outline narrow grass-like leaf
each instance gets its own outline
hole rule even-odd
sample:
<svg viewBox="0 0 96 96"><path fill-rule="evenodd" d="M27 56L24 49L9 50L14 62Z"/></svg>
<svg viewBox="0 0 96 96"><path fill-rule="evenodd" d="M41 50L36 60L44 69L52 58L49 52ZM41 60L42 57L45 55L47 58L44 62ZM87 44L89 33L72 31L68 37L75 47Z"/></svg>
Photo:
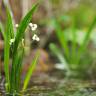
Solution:
<svg viewBox="0 0 96 96"><path fill-rule="evenodd" d="M71 59L71 63L74 64L75 64L76 58L76 17L73 17L73 21L72 32L72 38L73 36L72 43L72 51L71 54L72 52L71 57L72 55Z"/></svg>
<svg viewBox="0 0 96 96"><path fill-rule="evenodd" d="M21 21L18 28L17 29L16 35L14 37L14 32L13 21L10 10L9 10L7 5L6 4L6 9L7 17L6 26L3 28L2 24L0 22L0 33L1 31L4 38L4 69L5 73L6 85L5 83L6 92L7 92L15 96L15 95L17 96L16 93L20 91L20 86L21 86L20 82L21 76L22 63L24 55L24 47L23 43L24 43L22 40L23 37L26 29L31 20L32 16L34 12L37 7L38 4L35 4L32 8L27 14ZM38 57L36 54L36 58L34 58L33 62L29 69L28 73L25 79L25 87L27 87L29 80L34 69L37 61L37 57ZM10 54L12 57L12 64L11 71L8 70L10 69L9 66L10 62L9 58ZM10 39L11 40L13 39L16 40L11 42ZM12 54L9 53L13 52L12 53ZM22 46L21 44L22 42ZM11 43L11 46L10 44Z"/></svg>
<svg viewBox="0 0 96 96"><path fill-rule="evenodd" d="M23 90L25 90L27 87L30 79L35 68L39 57L39 53L41 52L38 51L32 62L30 66L27 74L26 75L24 82Z"/></svg>
<svg viewBox="0 0 96 96"><path fill-rule="evenodd" d="M86 47L90 38L92 31L96 24L96 17L95 17L91 25L88 30L85 38L82 45L82 49L84 49L84 47Z"/></svg>
<svg viewBox="0 0 96 96"><path fill-rule="evenodd" d="M20 87L21 81L20 83L21 79L20 81L21 77L22 64L24 55L24 48L21 48L21 49L18 56L17 60L17 64L16 69L19 69L17 70L16 71L16 90L20 91Z"/></svg>
<svg viewBox="0 0 96 96"><path fill-rule="evenodd" d="M38 5L39 4L35 4L32 8L27 14L24 18L25 19L21 20L19 27L18 27L15 40L14 45L13 53L16 54L19 43L22 39L24 35L24 33L28 25L32 18L32 16Z"/></svg>
<svg viewBox="0 0 96 96"><path fill-rule="evenodd" d="M82 53L86 48L89 40L90 38L90 34L91 36L92 31L96 24L96 17L95 17L92 23L87 32L84 40L79 50L78 55L77 64L80 60L80 57Z"/></svg>
<svg viewBox="0 0 96 96"><path fill-rule="evenodd" d="M3 37L4 38L5 38L4 29L1 22L0 23L0 32L2 33ZM1 69L0 71L0 80L1 78Z"/></svg>
<svg viewBox="0 0 96 96"><path fill-rule="evenodd" d="M7 92L10 88L10 78L9 69L9 65L10 61L9 63L10 49L10 41L13 31L12 20L10 12L6 6L7 19L5 32L4 37L5 37L4 40L5 38L4 43L4 68L6 80L7 86L7 90L6 88Z"/></svg>
<svg viewBox="0 0 96 96"><path fill-rule="evenodd" d="M67 41L65 38L64 33L63 33L61 28L57 21L55 19L54 21L54 26L56 30L56 34L60 42L62 47L64 50L65 54L67 58L68 60L69 58L69 52L68 48Z"/></svg>
<svg viewBox="0 0 96 96"><path fill-rule="evenodd" d="M65 60L64 56L60 50L55 44L51 43L50 46L49 46L51 51L52 51L55 56L57 56L61 63L66 65L67 63L66 58ZM67 66L68 66L68 65L67 64Z"/></svg>
<svg viewBox="0 0 96 96"><path fill-rule="evenodd" d="M18 47L20 43L21 42L24 35L26 29L32 18L32 16L37 7L38 4L35 4L32 8L23 19L22 21L21 19L21 21L17 30L17 31L14 44L13 45L13 53L12 64L11 77L12 75L11 80L13 84L11 85L14 85L15 81L15 79L14 79L16 76L15 72L16 74L16 69L17 63L15 63L16 61L16 56L18 55L16 55L18 52ZM15 86L11 86L14 88L15 88Z"/></svg>

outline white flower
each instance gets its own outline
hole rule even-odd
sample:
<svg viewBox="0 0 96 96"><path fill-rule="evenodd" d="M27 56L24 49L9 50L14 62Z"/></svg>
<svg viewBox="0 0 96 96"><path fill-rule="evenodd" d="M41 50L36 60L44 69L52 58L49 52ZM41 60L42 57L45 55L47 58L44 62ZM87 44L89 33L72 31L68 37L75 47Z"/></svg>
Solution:
<svg viewBox="0 0 96 96"><path fill-rule="evenodd" d="M29 23L29 26L32 27L34 25L31 23Z"/></svg>
<svg viewBox="0 0 96 96"><path fill-rule="evenodd" d="M37 24L35 24L29 23L29 27L30 26L32 31L35 31L37 28Z"/></svg>
<svg viewBox="0 0 96 96"><path fill-rule="evenodd" d="M40 39L35 33L32 38L34 40L39 42L40 40Z"/></svg>
<svg viewBox="0 0 96 96"><path fill-rule="evenodd" d="M10 46L13 42L14 44L15 39L13 38L14 39L10 39Z"/></svg>
<svg viewBox="0 0 96 96"><path fill-rule="evenodd" d="M17 29L19 25L17 24L15 26Z"/></svg>

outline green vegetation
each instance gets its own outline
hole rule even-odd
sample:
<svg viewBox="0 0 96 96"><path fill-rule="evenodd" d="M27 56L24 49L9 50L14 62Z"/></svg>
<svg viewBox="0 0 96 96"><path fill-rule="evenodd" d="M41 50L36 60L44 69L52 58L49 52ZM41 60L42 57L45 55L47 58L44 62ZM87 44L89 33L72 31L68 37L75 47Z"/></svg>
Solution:
<svg viewBox="0 0 96 96"><path fill-rule="evenodd" d="M54 28L56 32L56 35L60 43L61 47L61 49L55 44L54 43L50 44L50 48L53 53L57 56L61 63L67 65L70 70L76 70L81 67L82 67L81 63L82 64L88 64L92 61L91 60L90 55L89 58L87 53L88 52L88 48L87 46L90 40L91 33L92 33L96 23L96 18L95 16L92 22L88 28L86 32L82 32L84 31L80 29L78 29L76 21L78 20L76 19L75 15L72 19L72 26L69 28L65 28L65 29L61 27L62 22L66 22L66 20L70 17L66 16L63 16L63 20L61 19L62 20L54 19L53 22ZM87 55L86 59L82 60L82 58L85 54L87 54L86 57ZM84 67L84 65L83 65L83 69ZM63 49L63 54L62 52Z"/></svg>
<svg viewBox="0 0 96 96"><path fill-rule="evenodd" d="M96 0L37 0L39 1L33 0L0 0L0 60L0 96L96 96L96 15L95 11L96 5ZM34 14L38 6L37 2L40 3L38 10L36 14ZM30 6L34 3L36 3L32 6ZM26 11L28 13L25 15ZM36 66L37 62L39 64ZM31 60L32 57L32 62Z"/></svg>
<svg viewBox="0 0 96 96"><path fill-rule="evenodd" d="M11 13L7 7L6 5L6 8L7 18L5 26L4 27L1 23L0 26L0 31L2 32L4 39L4 67L6 82L5 84L6 92L7 93L10 95L11 94L15 96L17 96L16 94L20 92L21 91L26 90L27 87L32 74L34 69L35 69L36 63L37 65L37 61L39 54L39 52L37 52L36 57L35 55L31 65L29 66L29 70L27 74L26 75L23 85L22 90L21 87L21 77L22 63L24 56L24 39L23 41L24 33L25 31L32 18L32 16L37 7L38 4L34 4L32 8L27 14L21 21L15 33L14 26L12 18ZM12 59L12 63L11 68L9 68L10 64L10 60L9 58L11 54Z"/></svg>

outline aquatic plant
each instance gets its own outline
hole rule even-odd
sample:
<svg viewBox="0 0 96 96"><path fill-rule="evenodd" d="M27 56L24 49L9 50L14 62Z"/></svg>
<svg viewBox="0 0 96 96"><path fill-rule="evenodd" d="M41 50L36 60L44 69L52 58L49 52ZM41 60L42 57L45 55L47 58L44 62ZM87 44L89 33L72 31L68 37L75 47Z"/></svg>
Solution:
<svg viewBox="0 0 96 96"><path fill-rule="evenodd" d="M0 23L0 33L1 31L4 39L4 64L5 80L5 85L6 93L10 94L8 96L12 95L17 96L16 94L20 92L21 91L27 90L26 89L27 87L32 74L36 66L38 57L39 57L39 52L37 52L32 61L31 66L30 64L29 69L25 77L22 88L21 87L21 74L22 66L23 66L22 64L24 56L24 46L25 48L24 41L24 34L27 27L28 26L30 27L32 31L35 31L37 27L37 25L35 24L30 23L31 20L34 12L36 9L38 5L39 4L34 4L31 9L21 21L20 24L16 24L14 28L14 26L12 18L11 13L7 6L6 5L6 10L7 18L5 26L4 25ZM32 39L38 41L40 40L38 36L34 33L35 36L31 37L34 38ZM12 61L11 68L9 67L10 65L10 54L12 58ZM16 26L16 30L14 30L15 28Z"/></svg>
<svg viewBox="0 0 96 96"><path fill-rule="evenodd" d="M56 36L60 44L61 50L56 44L52 43L50 44L50 48L51 50L58 58L62 65L63 64L65 65L60 67L63 69L64 66L66 70L67 67L67 69L69 68L71 70L76 70L77 68L81 68L81 66L85 66L80 64L82 63L83 64L84 61L87 65L90 61L90 57L89 59L88 54L86 58L87 59L82 60L82 56L83 58L85 53L86 54L88 50L87 47L88 44L90 40L90 38L92 31L94 28L96 24L96 18L95 16L92 22L88 28L89 29L85 32L84 32L81 30L77 28L76 17L74 17L76 16L72 17L72 26L69 28L63 29L61 25L59 20L57 19L53 19L53 23L54 29L56 33ZM64 23L64 19L63 20L61 19ZM65 19L67 19L67 17L65 16L66 18ZM71 42L71 44L68 43ZM59 66L60 65L56 66L59 67Z"/></svg>

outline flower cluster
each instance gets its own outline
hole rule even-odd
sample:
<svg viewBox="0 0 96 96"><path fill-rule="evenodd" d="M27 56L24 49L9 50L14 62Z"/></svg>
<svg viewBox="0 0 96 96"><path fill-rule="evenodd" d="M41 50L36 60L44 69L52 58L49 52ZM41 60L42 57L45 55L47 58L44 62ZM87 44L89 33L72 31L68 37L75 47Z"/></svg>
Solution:
<svg viewBox="0 0 96 96"><path fill-rule="evenodd" d="M34 31L37 29L37 24L29 23L29 26L33 32ZM32 38L32 40L37 41L37 42L41 40L40 39L37 35L38 34L34 34Z"/></svg>
<svg viewBox="0 0 96 96"><path fill-rule="evenodd" d="M37 29L37 24L35 24L29 23L29 26L33 32L34 31Z"/></svg>
<svg viewBox="0 0 96 96"><path fill-rule="evenodd" d="M10 44L11 46L13 42L14 44L15 38L14 38L10 40Z"/></svg>
<svg viewBox="0 0 96 96"><path fill-rule="evenodd" d="M30 26L31 31L35 31L37 28L37 24L29 23L29 28ZM32 39L34 41L35 41L39 42L40 40L41 39L37 36L38 35L34 33ZM12 45L13 42L14 44L15 38L12 38L10 41L10 45ZM14 26L17 28L20 26L17 24ZM24 42L24 39L21 40Z"/></svg>

